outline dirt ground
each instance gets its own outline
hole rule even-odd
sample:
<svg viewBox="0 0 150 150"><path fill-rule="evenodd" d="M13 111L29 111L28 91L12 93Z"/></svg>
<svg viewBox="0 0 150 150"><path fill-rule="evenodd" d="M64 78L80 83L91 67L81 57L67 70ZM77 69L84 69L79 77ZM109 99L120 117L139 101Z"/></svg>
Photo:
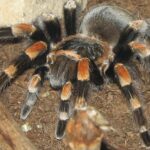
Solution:
<svg viewBox="0 0 150 150"><path fill-rule="evenodd" d="M59 97L60 93L53 90L49 87L48 83L45 84L40 94L39 99L30 115L27 120L23 121L19 119L19 115L21 106L26 96L28 81L32 74L33 70L29 70L23 75L18 78L9 88L2 93L0 99L8 109L21 128L22 124L28 123L32 128L32 130L26 133L27 136L34 144L39 150L70 150L64 146L63 142L55 139L54 135L54 131L57 118L57 110L59 102ZM145 150L140 139L136 126L134 123L131 113L126 104L125 99L118 88L115 84L109 84L100 91L92 91L90 99L89 104L95 107L106 117L117 132L112 132L108 133L107 138L114 144L122 147L128 150ZM129 10L141 18L148 18L150 13L150 0L128 0L124 1L120 0L104 0L107 2L113 3ZM18 44L0 47L0 68L2 69L6 67L9 61L18 55L20 51L24 48L26 44L22 43L23 44ZM150 75L143 72L140 75L142 82L141 87L141 92L143 96L143 101L145 113L147 117L149 125L150 127L150 87L148 77ZM88 6L104 2L103 0L91 0Z"/></svg>

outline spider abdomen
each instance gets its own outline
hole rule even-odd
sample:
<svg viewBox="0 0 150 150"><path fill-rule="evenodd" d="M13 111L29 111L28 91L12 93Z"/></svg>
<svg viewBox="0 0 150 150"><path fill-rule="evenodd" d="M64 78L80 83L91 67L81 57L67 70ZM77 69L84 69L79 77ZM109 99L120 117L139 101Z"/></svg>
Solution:
<svg viewBox="0 0 150 150"><path fill-rule="evenodd" d="M122 8L116 6L104 4L105 5L100 5L93 8L85 15L81 24L79 31L84 34L89 36L93 36L104 40L111 44L112 46L116 45L119 39L121 33L124 29L129 23L130 22L136 19L136 17L132 16L129 12Z"/></svg>

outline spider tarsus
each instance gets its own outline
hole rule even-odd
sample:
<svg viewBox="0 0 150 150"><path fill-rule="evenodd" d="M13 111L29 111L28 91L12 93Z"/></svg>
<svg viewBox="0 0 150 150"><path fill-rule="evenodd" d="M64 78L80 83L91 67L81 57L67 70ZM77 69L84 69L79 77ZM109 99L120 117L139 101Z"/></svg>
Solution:
<svg viewBox="0 0 150 150"><path fill-rule="evenodd" d="M26 100L21 109L20 118L24 120L26 119L32 110L32 109L38 98L38 94L41 87L43 83L49 69L47 66L39 66L41 67L37 68L33 74L33 75L29 82L27 94Z"/></svg>
<svg viewBox="0 0 150 150"><path fill-rule="evenodd" d="M64 17L65 27L67 35L72 35L76 33L76 10L77 6L75 1L73 0L69 0L65 3L64 8Z"/></svg>
<svg viewBox="0 0 150 150"><path fill-rule="evenodd" d="M28 116L30 113L32 109L32 107L28 105L24 104L26 105L23 105L22 109L21 107L20 119L25 120Z"/></svg>
<svg viewBox="0 0 150 150"><path fill-rule="evenodd" d="M32 92L28 91L26 100L21 109L20 118L24 120L26 119L32 110L33 107L37 100L38 94L38 88L37 90L33 92L32 90Z"/></svg>
<svg viewBox="0 0 150 150"><path fill-rule="evenodd" d="M71 107L70 102L70 98L72 94L72 86L71 82L67 82L63 87L62 89L61 96L61 100L59 108L59 119L57 125L55 135L56 133L56 138L58 139L62 139L65 133L66 125L68 121L69 117L70 119Z"/></svg>
<svg viewBox="0 0 150 150"><path fill-rule="evenodd" d="M67 122L66 120L59 120L57 124L57 128L56 126L57 129L55 133L55 135L56 139L60 140L64 137L65 133L66 132L64 132L66 128Z"/></svg>
<svg viewBox="0 0 150 150"><path fill-rule="evenodd" d="M119 150L119 149L115 147L110 144L104 139L102 141L100 150Z"/></svg>
<svg viewBox="0 0 150 150"><path fill-rule="evenodd" d="M150 147L150 131L146 130L145 131L141 131L140 133L141 139L142 137L144 144L147 146L145 147ZM146 128L145 127L145 129L146 129Z"/></svg>

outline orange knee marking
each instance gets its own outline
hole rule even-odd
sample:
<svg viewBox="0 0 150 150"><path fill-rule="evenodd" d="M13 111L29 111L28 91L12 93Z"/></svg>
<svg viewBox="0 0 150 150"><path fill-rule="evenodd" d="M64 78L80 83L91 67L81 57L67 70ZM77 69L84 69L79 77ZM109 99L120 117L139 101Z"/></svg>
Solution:
<svg viewBox="0 0 150 150"><path fill-rule="evenodd" d="M17 68L13 65L11 65L7 67L4 71L10 78L13 78L17 70Z"/></svg>
<svg viewBox="0 0 150 150"><path fill-rule="evenodd" d="M34 75L31 80L30 82L30 86L33 87L37 87L38 85L41 81L41 77L38 75Z"/></svg>
<svg viewBox="0 0 150 150"><path fill-rule="evenodd" d="M89 60L90 59L84 58L83 58L83 59L79 61L78 66L78 71L77 76L78 80L82 81L87 80L89 80L90 76Z"/></svg>
<svg viewBox="0 0 150 150"><path fill-rule="evenodd" d="M87 105L86 101L84 97L77 97L75 104L75 109L78 109L76 110L80 109L84 109Z"/></svg>
<svg viewBox="0 0 150 150"><path fill-rule="evenodd" d="M129 101L131 101L131 105L133 109L136 109L141 107L141 104L139 100L135 97L136 98L133 98Z"/></svg>
<svg viewBox="0 0 150 150"><path fill-rule="evenodd" d="M128 71L124 65L122 64L116 64L115 67L115 71L117 74L118 75L121 86L125 86L131 84L132 80L130 75Z"/></svg>
<svg viewBox="0 0 150 150"><path fill-rule="evenodd" d="M16 36L19 35L17 36L25 34L29 35L33 35L31 34L33 33L37 30L36 29L33 25L24 23L22 23L20 24L14 25L12 28L12 30L15 36L16 34Z"/></svg>
<svg viewBox="0 0 150 150"><path fill-rule="evenodd" d="M137 41L132 41L134 42L130 42L129 45L132 49L133 51L139 53L140 54L144 57L145 57L150 55L150 51L144 44L136 42Z"/></svg>
<svg viewBox="0 0 150 150"><path fill-rule="evenodd" d="M52 51L47 57L47 61L48 63L52 63L52 65L55 61L57 56L62 56L62 55L67 57L73 60L78 61L81 59L81 56L77 54L71 50L54 50L56 51Z"/></svg>
<svg viewBox="0 0 150 150"><path fill-rule="evenodd" d="M139 30L142 26L144 22L144 20L136 20L129 23L130 28L131 27L135 30Z"/></svg>
<svg viewBox="0 0 150 150"><path fill-rule="evenodd" d="M60 51L56 51L56 55L59 56L60 55L64 55L73 59L77 60L78 61L81 57L81 56L70 50L65 51L67 50L58 50Z"/></svg>
<svg viewBox="0 0 150 150"><path fill-rule="evenodd" d="M61 94L61 100L68 100L70 98L71 94L72 86L71 82L67 82L63 87Z"/></svg>
<svg viewBox="0 0 150 150"><path fill-rule="evenodd" d="M40 41L35 43L34 44L25 50L26 55L28 55L32 61L34 59L43 51L46 51L47 50L47 46L45 42Z"/></svg>

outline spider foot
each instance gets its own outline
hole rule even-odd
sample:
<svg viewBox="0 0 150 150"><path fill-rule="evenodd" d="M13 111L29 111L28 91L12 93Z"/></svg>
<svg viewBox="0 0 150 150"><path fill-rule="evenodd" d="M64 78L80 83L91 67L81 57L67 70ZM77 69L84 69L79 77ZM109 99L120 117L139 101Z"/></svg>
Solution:
<svg viewBox="0 0 150 150"><path fill-rule="evenodd" d="M64 14L65 26L67 34L68 35L72 35L76 33L76 10L77 6L75 1L73 0L69 0L65 3L64 8Z"/></svg>
<svg viewBox="0 0 150 150"><path fill-rule="evenodd" d="M71 114L70 113L71 109L70 111L71 107L70 109L70 104L69 100L64 100L66 101L61 101L59 111L60 111L59 115L59 119L57 124L55 134L56 138L60 140L61 139L64 137L65 133L65 131L68 120L69 119Z"/></svg>
<svg viewBox="0 0 150 150"><path fill-rule="evenodd" d="M69 0L65 3L64 8L67 9L76 9L77 5L76 7L76 3L75 0Z"/></svg>
<svg viewBox="0 0 150 150"><path fill-rule="evenodd" d="M25 120L28 116L32 110L33 106L36 102L37 98L37 94L35 93L28 93L26 103L22 106L20 115L20 119L21 119Z"/></svg>
<svg viewBox="0 0 150 150"><path fill-rule="evenodd" d="M64 132L66 128L67 122L66 120L59 120L57 124L57 128L55 134L56 139L60 140L63 139L63 138L65 134L65 132Z"/></svg>
<svg viewBox="0 0 150 150"><path fill-rule="evenodd" d="M31 106L29 106L25 104L24 104L22 108L21 107L20 119L25 120L27 118L31 111L32 110Z"/></svg>
<svg viewBox="0 0 150 150"><path fill-rule="evenodd" d="M141 127L140 131L140 135L143 140L143 141L145 145L145 146L150 148L150 133L144 126L142 127Z"/></svg>

